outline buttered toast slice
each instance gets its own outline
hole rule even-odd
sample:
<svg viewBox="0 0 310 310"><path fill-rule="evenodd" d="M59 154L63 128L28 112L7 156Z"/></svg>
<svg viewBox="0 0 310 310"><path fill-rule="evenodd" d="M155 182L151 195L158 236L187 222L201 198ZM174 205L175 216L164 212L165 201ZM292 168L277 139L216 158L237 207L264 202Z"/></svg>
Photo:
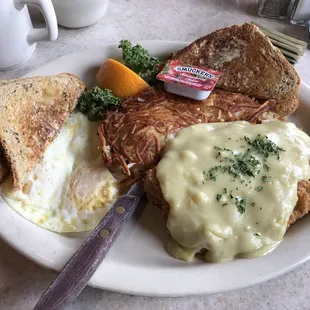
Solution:
<svg viewBox="0 0 310 310"><path fill-rule="evenodd" d="M299 103L297 94L300 83L300 79L297 73L293 67L280 52L278 48L274 47L268 37L264 34L254 25L246 23L242 25L235 25L218 30L197 40L172 56L172 59L181 61L189 64L203 66L223 72L216 86L229 91L237 92L254 97L258 99L277 99L278 103L275 111L283 116L288 115L295 111Z"/></svg>
<svg viewBox="0 0 310 310"><path fill-rule="evenodd" d="M0 81L0 140L1 152L5 158L13 177L13 188L20 187L25 181L32 170L42 157L47 147L55 138L61 129L65 120L74 109L81 93L85 88L84 83L78 78L71 74L64 73L53 76L35 77L4 81ZM3 165L0 165L5 167L6 163L2 160Z"/></svg>

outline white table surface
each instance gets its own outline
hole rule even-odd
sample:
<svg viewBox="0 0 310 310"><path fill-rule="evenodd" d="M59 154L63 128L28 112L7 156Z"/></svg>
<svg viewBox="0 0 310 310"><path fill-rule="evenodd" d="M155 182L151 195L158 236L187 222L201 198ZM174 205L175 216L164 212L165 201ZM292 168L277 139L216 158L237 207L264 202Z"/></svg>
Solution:
<svg viewBox="0 0 310 310"><path fill-rule="evenodd" d="M60 27L59 36L56 42L40 42L35 54L29 62L18 69L6 72L0 72L0 79L17 78L30 71L39 67L47 62L63 55L104 44L118 41L122 38L127 38L131 40L168 40L191 41L218 28L237 23L254 20L261 24L300 39L306 40L306 32L304 28L290 25L286 22L274 20L260 19L256 16L257 8L257 1L247 0L158 0L154 1L142 0L110 0L107 13L97 24L88 28L73 30ZM310 309L310 261L293 271L276 279L249 288L226 293L196 297L172 298L154 298L131 296L95 289L88 287L84 290L74 303L67 308L70 310L121 309L149 310L168 309ZM22 256L0 240L0 310L23 310L32 309L36 302L52 280L55 278L56 274L37 265ZM310 51L307 50L302 60L295 66L303 81L310 85ZM37 27L42 25L42 18L34 11L34 23Z"/></svg>

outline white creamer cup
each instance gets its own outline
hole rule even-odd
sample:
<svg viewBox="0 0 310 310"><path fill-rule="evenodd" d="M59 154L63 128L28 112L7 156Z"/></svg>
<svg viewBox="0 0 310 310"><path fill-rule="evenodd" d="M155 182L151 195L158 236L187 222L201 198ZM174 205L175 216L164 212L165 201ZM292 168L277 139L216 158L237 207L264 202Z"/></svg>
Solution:
<svg viewBox="0 0 310 310"><path fill-rule="evenodd" d="M59 25L70 28L79 28L89 26L99 21L103 17L107 10L108 0L52 0L56 12L58 23Z"/></svg>

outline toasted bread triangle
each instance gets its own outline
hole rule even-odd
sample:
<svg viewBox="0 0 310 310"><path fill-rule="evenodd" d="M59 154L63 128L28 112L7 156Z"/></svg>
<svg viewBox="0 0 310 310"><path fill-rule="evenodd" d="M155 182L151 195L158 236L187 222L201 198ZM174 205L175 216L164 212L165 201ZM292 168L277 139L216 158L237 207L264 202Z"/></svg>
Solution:
<svg viewBox="0 0 310 310"><path fill-rule="evenodd" d="M62 73L54 76L22 78L17 80L3 81L0 84L0 145L13 177L13 188L20 188L26 180L29 174L42 157L47 147L55 138L61 129L65 120L75 107L79 96L85 88L84 83L78 78L71 74Z"/></svg>
<svg viewBox="0 0 310 310"><path fill-rule="evenodd" d="M172 59L181 61L190 64L203 66L223 72L216 87L235 92L237 92L254 97L258 99L277 99L278 103L276 110L278 113L285 116L295 111L298 106L298 98L297 94L300 83L300 79L296 71L277 48L273 46L269 38L265 35L254 25L246 23L242 25L235 25L218 30L197 40L172 56Z"/></svg>

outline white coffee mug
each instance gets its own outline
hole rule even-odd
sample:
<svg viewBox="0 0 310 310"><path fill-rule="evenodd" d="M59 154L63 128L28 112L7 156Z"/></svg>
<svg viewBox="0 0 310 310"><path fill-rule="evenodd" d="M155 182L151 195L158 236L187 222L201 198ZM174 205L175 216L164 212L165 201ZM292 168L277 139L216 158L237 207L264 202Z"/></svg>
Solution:
<svg viewBox="0 0 310 310"><path fill-rule="evenodd" d="M34 52L36 47L36 42L46 40L55 40L58 36L58 28L56 16L51 0L0 0L0 70L10 70L24 63L30 59ZM45 19L47 28L39 29L34 29L30 17L28 10L27 5L35 5L40 9Z"/></svg>
<svg viewBox="0 0 310 310"><path fill-rule="evenodd" d="M89 26L99 21L104 15L107 9L108 0L52 0L56 12L58 23L59 25L70 28L79 28Z"/></svg>

